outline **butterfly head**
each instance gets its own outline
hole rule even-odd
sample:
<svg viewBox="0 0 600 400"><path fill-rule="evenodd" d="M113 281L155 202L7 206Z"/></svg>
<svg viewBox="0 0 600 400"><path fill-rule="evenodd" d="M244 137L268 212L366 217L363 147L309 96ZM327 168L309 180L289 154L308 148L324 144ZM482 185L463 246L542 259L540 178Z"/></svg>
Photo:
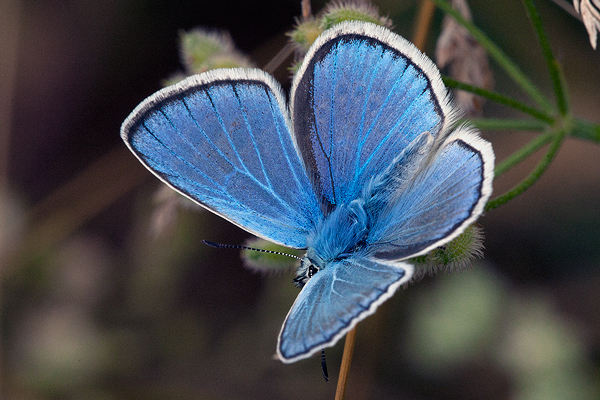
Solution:
<svg viewBox="0 0 600 400"><path fill-rule="evenodd" d="M302 260L297 273L297 277L293 279L293 281L296 287L301 288L314 276L322 269L317 262L312 260L306 255Z"/></svg>

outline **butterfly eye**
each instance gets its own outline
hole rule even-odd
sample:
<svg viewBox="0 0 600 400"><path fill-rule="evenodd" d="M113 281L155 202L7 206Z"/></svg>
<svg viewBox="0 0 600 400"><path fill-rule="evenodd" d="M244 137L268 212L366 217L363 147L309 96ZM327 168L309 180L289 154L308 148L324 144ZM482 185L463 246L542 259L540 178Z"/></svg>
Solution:
<svg viewBox="0 0 600 400"><path fill-rule="evenodd" d="M296 287L301 288L320 270L317 266L313 265L306 257L303 261L303 264L298 271L299 275L293 279L293 281ZM307 268L306 264L309 264Z"/></svg>

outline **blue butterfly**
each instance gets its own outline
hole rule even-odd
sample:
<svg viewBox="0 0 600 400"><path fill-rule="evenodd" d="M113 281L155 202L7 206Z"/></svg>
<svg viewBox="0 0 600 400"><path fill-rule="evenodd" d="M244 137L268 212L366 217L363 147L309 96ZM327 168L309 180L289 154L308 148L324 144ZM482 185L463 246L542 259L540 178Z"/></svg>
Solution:
<svg viewBox="0 0 600 400"><path fill-rule="evenodd" d="M121 134L128 147L151 172L178 192L252 234L285 246L306 250L295 280L302 289L287 316L278 338L277 357L286 364L305 358L335 343L412 277L413 266L404 260L426 253L452 240L479 217L491 193L494 158L492 147L470 128L462 126L452 131L458 116L435 65L409 42L384 28L367 22L344 22L324 32L312 45L293 80L289 110L280 86L269 74L257 69L219 69L196 75L155 93L140 104L122 124Z"/></svg>

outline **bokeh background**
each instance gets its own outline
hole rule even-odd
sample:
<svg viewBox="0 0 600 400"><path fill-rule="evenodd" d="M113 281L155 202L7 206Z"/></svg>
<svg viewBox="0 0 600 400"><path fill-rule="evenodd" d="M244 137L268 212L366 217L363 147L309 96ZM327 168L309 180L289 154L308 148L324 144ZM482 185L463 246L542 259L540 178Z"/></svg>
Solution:
<svg viewBox="0 0 600 400"><path fill-rule="evenodd" d="M160 201L159 182L128 153L119 136L120 123L139 102L161 87L161 81L181 69L177 45L178 31L198 26L229 31L238 47L262 67L286 44L286 36L300 12L299 0L256 1L74 0L1 0L0 7L0 279L1 345L0 398L5 399L333 399L342 348L341 343L326 352L332 383L323 382L318 357L286 366L272 359L278 330L297 292L291 281L293 274L264 276L244 268L238 252L203 247L201 239L241 245L250 235L215 216L192 207L168 208ZM569 138L545 175L528 192L479 219L486 231L485 256L464 273L432 276L401 291L359 326L347 399L600 399L600 145ZM600 124L600 51L593 51L583 24L550 1L536 0L554 50L563 65L575 114ZM553 93L539 48L520 1L471 0L474 21L509 54L549 97ZM375 3L394 21L396 32L411 38L418 1L383 0ZM525 132L485 132L500 160L535 136ZM495 193L500 194L524 177L543 153L539 153L496 182ZM492 61L496 90L520 99L526 98ZM442 17L439 11L435 16L426 52L432 56ZM518 117L514 112L488 102L484 109L487 116ZM277 79L289 88L289 74L285 64L274 72ZM313 10L319 10L324 2L313 1Z"/></svg>

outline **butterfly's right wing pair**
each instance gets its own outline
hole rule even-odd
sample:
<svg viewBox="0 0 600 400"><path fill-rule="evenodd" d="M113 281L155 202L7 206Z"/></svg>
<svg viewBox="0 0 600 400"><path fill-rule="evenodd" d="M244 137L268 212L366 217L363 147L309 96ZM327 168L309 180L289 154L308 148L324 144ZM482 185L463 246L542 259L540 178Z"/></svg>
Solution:
<svg viewBox="0 0 600 400"><path fill-rule="evenodd" d="M313 184L323 205L345 204L362 197L373 220L363 251L333 261L308 281L288 314L278 340L277 356L285 362L292 362L309 356L333 344L361 320L370 314L412 275L412 266L401 260L422 254L445 243L459 234L480 215L490 194L493 169L493 153L490 145L464 127L449 135L449 128L455 117L439 73L433 64L411 44L381 27L361 22L348 22L336 26L319 37L305 58L292 86L292 114L297 142L305 163L318 179Z"/></svg>

